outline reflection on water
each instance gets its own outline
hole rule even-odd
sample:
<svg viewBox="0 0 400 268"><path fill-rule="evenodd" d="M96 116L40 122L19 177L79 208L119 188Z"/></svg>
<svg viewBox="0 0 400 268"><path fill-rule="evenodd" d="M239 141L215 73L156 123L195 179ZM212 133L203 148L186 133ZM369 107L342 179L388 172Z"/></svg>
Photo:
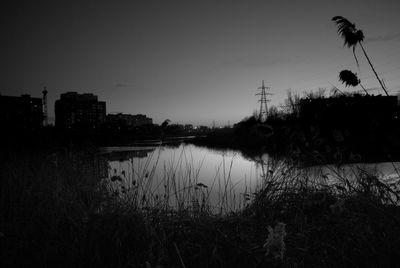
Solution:
<svg viewBox="0 0 400 268"><path fill-rule="evenodd" d="M155 149L156 148L151 148L149 149L134 150L124 151L112 151L108 153L106 153L109 161L114 162L112 161L117 161L122 162L135 158L147 158L151 152L152 153Z"/></svg>
<svg viewBox="0 0 400 268"><path fill-rule="evenodd" d="M384 162L380 163L355 163L337 166L338 165L332 165L314 166L307 169L311 176L318 177L325 177L332 180L338 177L344 177L350 180L353 180L358 177L362 174L372 174L382 179L386 180L395 179L399 178L400 173L400 162Z"/></svg>
<svg viewBox="0 0 400 268"><path fill-rule="evenodd" d="M400 163L358 164L353 164L338 166L331 165L317 166L304 168L298 167L294 169L290 167L283 161L274 161L266 154L261 155L250 159L238 152L213 150L202 147L182 144L174 147L162 146L155 146L105 147L100 149L100 157L108 160L108 179L116 192L123 193L130 193L133 199L128 201L150 205L185 206L210 204L213 210L229 210L241 208L251 201L251 195L263 182L262 178L273 176L285 176L285 172L301 172L303 177L314 180L325 180L321 183L332 182L341 176L351 179L357 177L359 172L369 172L383 179L399 178Z"/></svg>
<svg viewBox="0 0 400 268"><path fill-rule="evenodd" d="M249 194L255 190L260 184L261 169L251 161L242 157L240 153L229 151L219 151L182 144L177 147L159 146L155 147L105 148L101 149L102 155L108 156L109 172L109 179L116 184L124 183L124 190L140 185L141 195L149 194L155 199L166 196L171 198L170 202L190 202L193 196L205 199L215 208L224 209L236 209L246 204L249 200Z"/></svg>

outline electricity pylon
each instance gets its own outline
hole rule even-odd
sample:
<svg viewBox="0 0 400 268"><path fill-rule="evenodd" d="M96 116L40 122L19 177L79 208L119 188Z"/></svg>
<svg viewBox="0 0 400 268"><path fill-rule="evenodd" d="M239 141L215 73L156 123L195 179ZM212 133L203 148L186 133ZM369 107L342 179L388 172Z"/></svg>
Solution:
<svg viewBox="0 0 400 268"><path fill-rule="evenodd" d="M266 89L270 89L270 87L265 87L264 82L264 80L262 80L262 86L257 88L262 90L260 92L254 95L259 95L261 96L259 101L257 102L260 102L259 119L263 122L267 119L268 113L268 111L267 102L271 101L265 96L273 94L266 92Z"/></svg>

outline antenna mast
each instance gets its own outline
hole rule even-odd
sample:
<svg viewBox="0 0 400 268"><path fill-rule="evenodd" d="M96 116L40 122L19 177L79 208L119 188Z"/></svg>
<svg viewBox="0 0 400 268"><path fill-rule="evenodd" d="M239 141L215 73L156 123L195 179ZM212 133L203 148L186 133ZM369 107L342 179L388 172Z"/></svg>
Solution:
<svg viewBox="0 0 400 268"><path fill-rule="evenodd" d="M261 96L259 101L257 101L261 103L260 104L259 119L263 122L267 119L268 113L267 102L271 101L265 97L268 95L273 95L270 93L266 92L266 89L270 89L270 87L266 87L264 84L264 80L262 80L262 86L257 88L262 90L261 91L255 95L259 95Z"/></svg>
<svg viewBox="0 0 400 268"><path fill-rule="evenodd" d="M48 92L45 86L44 89L42 92L43 96L42 94L43 106L43 112L44 126L47 126L48 124L48 119L47 102L47 94Z"/></svg>

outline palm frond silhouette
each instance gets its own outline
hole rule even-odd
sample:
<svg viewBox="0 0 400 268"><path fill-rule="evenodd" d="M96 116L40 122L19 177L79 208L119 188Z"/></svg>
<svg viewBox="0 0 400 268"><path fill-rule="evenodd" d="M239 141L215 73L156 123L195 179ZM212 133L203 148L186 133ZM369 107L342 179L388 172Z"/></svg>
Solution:
<svg viewBox="0 0 400 268"><path fill-rule="evenodd" d="M338 28L338 33L344 40L344 45L350 48L352 48L354 57L356 61L358 67L359 67L359 63L356 55L355 52L356 45L364 40L364 34L362 30L357 29L355 24L350 22L345 18L340 16L336 16L331 19L337 24Z"/></svg>
<svg viewBox="0 0 400 268"><path fill-rule="evenodd" d="M345 18L341 16L336 16L331 19L336 23L338 28L337 33L338 31L339 36L344 39L344 44L348 47L353 49L353 54L356 60L357 66L359 66L358 60L355 53L355 49L357 44L361 47L362 51L375 75L382 88L388 97L389 95L382 81L379 77L373 65L372 64L370 59L366 52L364 47L362 44L364 40L364 35L363 31L356 28L356 25Z"/></svg>
<svg viewBox="0 0 400 268"><path fill-rule="evenodd" d="M349 70L342 70L339 74L339 80L346 86L350 86L354 87L358 85L360 85L367 95L369 95L367 91L361 83L360 79L356 76L358 75Z"/></svg>
<svg viewBox="0 0 400 268"><path fill-rule="evenodd" d="M340 16L336 16L331 19L336 23L338 27L338 31L339 35L343 38L345 43L348 47L352 47L356 45L360 42L364 40L364 35L362 30L357 30L356 25L345 18Z"/></svg>
<svg viewBox="0 0 400 268"><path fill-rule="evenodd" d="M339 73L339 80L346 86L351 86L355 87L355 86L359 85L360 81L356 74L351 71L347 70L344 70Z"/></svg>

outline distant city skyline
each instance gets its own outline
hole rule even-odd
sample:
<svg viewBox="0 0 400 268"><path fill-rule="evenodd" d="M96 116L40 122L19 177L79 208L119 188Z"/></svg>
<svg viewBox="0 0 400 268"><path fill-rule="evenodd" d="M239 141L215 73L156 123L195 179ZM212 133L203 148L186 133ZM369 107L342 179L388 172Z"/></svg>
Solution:
<svg viewBox="0 0 400 268"><path fill-rule="evenodd" d="M365 47L377 71L384 80L390 93L396 95L400 90L400 21L398 1L223 1L149 1L34 1L8 1L0 12L2 34L0 72L0 94L18 96L29 93L32 97L41 97L43 87L47 86L48 94L49 116L54 124L54 103L64 92L92 93L107 104L107 113L145 114L158 124L168 119L176 123L211 126L215 120L217 126L236 123L260 107L256 95L263 79L273 95L268 105L278 105L284 102L288 90L299 93L325 88L329 91L334 85L345 91L351 92L362 89L345 88L338 80L339 70L348 69L357 73L366 87L374 94L383 94L360 50L356 50L360 65L358 69L351 50L343 46L343 41L337 34L337 27L331 20L333 16L340 15L355 23L366 34Z"/></svg>

